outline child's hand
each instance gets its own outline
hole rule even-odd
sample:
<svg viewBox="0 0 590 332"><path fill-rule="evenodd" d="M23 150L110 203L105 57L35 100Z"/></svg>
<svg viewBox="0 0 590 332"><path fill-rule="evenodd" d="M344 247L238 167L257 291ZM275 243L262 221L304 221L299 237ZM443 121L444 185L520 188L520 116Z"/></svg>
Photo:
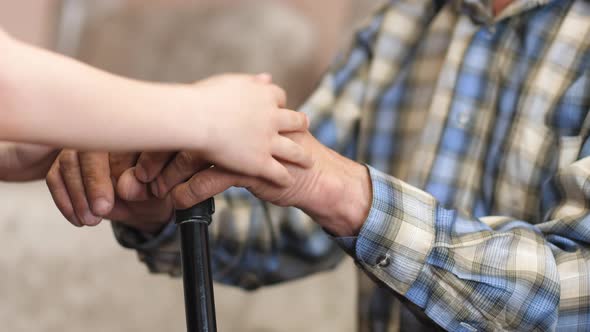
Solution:
<svg viewBox="0 0 590 332"><path fill-rule="evenodd" d="M43 179L57 155L58 150L54 148L43 146L28 144L23 144L0 142L0 180L5 181L29 181Z"/></svg>
<svg viewBox="0 0 590 332"><path fill-rule="evenodd" d="M284 109L286 102L285 92L280 88L270 83L268 76L225 75L214 77L197 83L193 87L199 92L195 96L196 103L202 112L211 116L205 116L202 124L186 122L196 131L200 130L204 131L204 143L202 149L199 149L199 158L229 170L245 175L263 178L277 184L285 185L292 181L288 171L279 161L290 162L303 167L309 167L311 163L310 158L303 148L282 134L307 130L308 120L304 114Z"/></svg>
<svg viewBox="0 0 590 332"><path fill-rule="evenodd" d="M295 200L290 197L298 197L305 194L301 187L307 187L305 183L313 180L306 179L319 167L318 162L312 162L312 167L305 168L294 165L286 165L294 181L288 185L278 185L260 178L233 172L217 166L212 167L205 161L199 158L198 153L187 151L183 151L176 153L160 153L144 152L139 157L135 169L135 178L144 183L149 183L149 189L154 196L164 198L172 192L174 201L178 208L186 208L202 201L225 190L231 186L243 186L260 193L259 198L282 206L294 205ZM323 155L324 149L308 131L287 134L287 136L302 147L314 160ZM130 192L135 191L128 184L131 180L119 182L117 191L120 196L128 198ZM204 198L203 194L212 194Z"/></svg>

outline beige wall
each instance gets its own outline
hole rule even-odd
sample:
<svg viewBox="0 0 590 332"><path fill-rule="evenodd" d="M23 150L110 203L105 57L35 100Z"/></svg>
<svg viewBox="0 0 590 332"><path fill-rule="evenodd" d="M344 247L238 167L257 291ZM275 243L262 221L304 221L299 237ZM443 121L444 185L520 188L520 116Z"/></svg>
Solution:
<svg viewBox="0 0 590 332"><path fill-rule="evenodd" d="M2 0L0 3L0 26L7 30L12 34L26 41L37 44L46 45L50 33L48 29L50 24L49 19L49 14L55 1L51 0Z"/></svg>

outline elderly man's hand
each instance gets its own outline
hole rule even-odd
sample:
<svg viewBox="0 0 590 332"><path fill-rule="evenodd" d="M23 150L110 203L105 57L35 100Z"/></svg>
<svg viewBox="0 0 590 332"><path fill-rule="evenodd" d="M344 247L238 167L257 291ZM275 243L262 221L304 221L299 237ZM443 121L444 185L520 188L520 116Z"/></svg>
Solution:
<svg viewBox="0 0 590 332"><path fill-rule="evenodd" d="M138 154L124 153L112 154L97 152L79 152L71 150L63 150L50 169L46 180L50 191L56 205L65 218L78 227L98 225L103 218L114 220L129 225L146 232L156 232L169 221L173 213L173 205L169 199L158 199L149 194L145 186L136 180L132 168L136 162ZM115 195L118 188L123 195Z"/></svg>
<svg viewBox="0 0 590 332"><path fill-rule="evenodd" d="M59 151L58 149L50 147L23 143L18 143L0 142L0 181L6 181L15 182L39 180L44 178L49 168L55 159Z"/></svg>
<svg viewBox="0 0 590 332"><path fill-rule="evenodd" d="M181 152L177 154L161 153L144 153L139 159L136 171L137 177L145 183L149 183L153 194L159 197L165 197L169 192L177 208L187 208L233 186L245 187L256 196L261 199L280 206L292 206L300 208L308 214L318 223L336 235L342 236L358 234L370 208L372 196L370 178L366 167L342 156L319 143L309 132L290 134L289 138L304 147L313 159L313 168L303 168L288 164L288 169L295 180L292 185L281 187L259 178L247 177L205 164L195 153Z"/></svg>

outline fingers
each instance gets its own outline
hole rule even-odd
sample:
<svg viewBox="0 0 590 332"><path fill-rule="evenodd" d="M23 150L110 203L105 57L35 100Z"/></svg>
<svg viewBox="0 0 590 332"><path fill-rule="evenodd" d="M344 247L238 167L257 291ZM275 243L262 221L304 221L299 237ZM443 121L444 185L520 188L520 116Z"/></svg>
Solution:
<svg viewBox="0 0 590 332"><path fill-rule="evenodd" d="M286 107L287 101L287 96L285 91L281 88L275 85L269 85L269 89L270 88L273 95L278 106L279 107Z"/></svg>
<svg viewBox="0 0 590 332"><path fill-rule="evenodd" d="M285 109L280 109L276 116L277 116L277 128L279 132L284 133L292 132L303 131L307 130L309 126L309 122L308 118L304 113L298 112L293 111Z"/></svg>
<svg viewBox="0 0 590 332"><path fill-rule="evenodd" d="M273 139L271 150L273 157L296 164L302 167L307 168L312 167L312 161L311 157L305 150L302 146L296 143L292 140L286 137L282 136L278 136Z"/></svg>
<svg viewBox="0 0 590 332"><path fill-rule="evenodd" d="M271 158L262 169L261 173L265 179L269 180L277 185L285 187L290 185L293 181L293 179L288 171L285 166L275 159Z"/></svg>
<svg viewBox="0 0 590 332"><path fill-rule="evenodd" d="M137 171L136 168L128 168L119 178L117 182L117 193L120 198L125 201L135 202L146 201L153 198L149 191L148 185L138 180L135 175Z"/></svg>
<svg viewBox="0 0 590 332"><path fill-rule="evenodd" d="M262 74L255 75L254 78L255 82L263 84L271 84L272 82L272 75L268 73L260 73Z"/></svg>
<svg viewBox="0 0 590 332"><path fill-rule="evenodd" d="M69 195L59 169L60 169L59 160L56 160L49 170L46 178L46 182L52 198L58 209L67 220L76 227L82 227L83 225L76 215Z"/></svg>
<svg viewBox="0 0 590 332"><path fill-rule="evenodd" d="M114 205L114 192L110 169L108 153L100 152L90 152L88 153L81 153L78 155L83 183L88 201L92 212L96 216L104 217L110 213Z"/></svg>
<svg viewBox="0 0 590 332"><path fill-rule="evenodd" d="M123 172L132 167L135 166L139 156L139 153L109 153L109 159L111 171L111 176L117 179L120 177Z"/></svg>
<svg viewBox="0 0 590 332"><path fill-rule="evenodd" d="M148 183L154 180L160 173L164 168L169 161L174 157L175 153L173 152L147 152L141 154L137 162L135 171L135 175L139 181L144 183Z"/></svg>
<svg viewBox="0 0 590 332"><path fill-rule="evenodd" d="M157 197L162 198L175 186L185 181L197 172L209 167L210 166L208 162L200 158L199 159L195 153L184 151L177 154L174 158L156 179L151 186L152 193Z"/></svg>
<svg viewBox="0 0 590 332"><path fill-rule="evenodd" d="M59 158L59 169L73 206L76 217L85 225L94 226L101 222L101 218L96 216L92 213L87 199L79 162L78 155L74 150L64 150Z"/></svg>
<svg viewBox="0 0 590 332"><path fill-rule="evenodd" d="M172 198L175 205L176 209L187 209L197 204L226 190L232 186L240 183L241 179L239 176L213 167L197 173L188 181L175 187L171 193Z"/></svg>

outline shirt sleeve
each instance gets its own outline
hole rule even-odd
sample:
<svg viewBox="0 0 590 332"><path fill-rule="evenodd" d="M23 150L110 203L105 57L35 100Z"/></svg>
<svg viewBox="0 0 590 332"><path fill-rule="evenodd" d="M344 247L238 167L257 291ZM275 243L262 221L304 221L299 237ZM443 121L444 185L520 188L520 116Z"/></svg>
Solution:
<svg viewBox="0 0 590 332"><path fill-rule="evenodd" d="M336 266L345 255L340 248L323 230L301 211L294 208L279 208L258 200L244 189L232 188L216 198L216 209L210 229L213 278L220 282L248 289L254 289L261 286L298 278ZM355 154L362 103L364 98L368 69L377 35L386 7L382 8L366 27L358 32L349 51L338 57L314 93L300 110L310 117L312 134L323 144L349 157ZM149 236L114 221L113 226L116 238L125 247L137 250L140 259L154 273L165 273L175 276L180 275L180 263L179 236L173 221L158 236Z"/></svg>
<svg viewBox="0 0 590 332"><path fill-rule="evenodd" d="M490 216L475 218L441 206L431 195L393 177L370 168L373 188L373 200L371 210L358 237L338 240L345 249L369 275L405 297L423 309L427 315L445 329L450 331L495 330L528 331L548 331L557 328L586 329L590 316L590 209L590 157L583 157L590 144L588 139L581 153L582 157L570 165L563 167L539 196L547 206L548 213L543 220L519 220L504 216Z"/></svg>

